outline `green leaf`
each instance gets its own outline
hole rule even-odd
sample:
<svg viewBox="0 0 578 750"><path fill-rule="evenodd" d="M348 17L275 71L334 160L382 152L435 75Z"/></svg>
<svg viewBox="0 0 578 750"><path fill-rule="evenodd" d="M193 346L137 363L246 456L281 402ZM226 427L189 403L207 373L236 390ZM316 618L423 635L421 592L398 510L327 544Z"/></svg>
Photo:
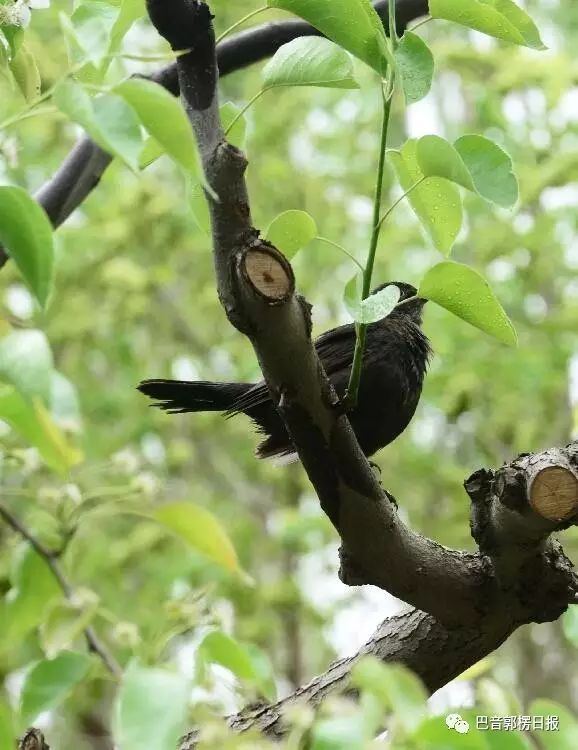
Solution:
<svg viewBox="0 0 578 750"><path fill-rule="evenodd" d="M136 20L144 16L146 11L145 6L145 0L122 0L119 13L110 33L110 41L108 49L109 54L117 52L125 35L126 35Z"/></svg>
<svg viewBox="0 0 578 750"><path fill-rule="evenodd" d="M426 713L427 693L422 683L411 671L400 665L382 663L374 657L364 657L352 669L352 683L358 687L371 693L379 699L385 709L392 709L396 718L406 731L414 730Z"/></svg>
<svg viewBox="0 0 578 750"><path fill-rule="evenodd" d="M444 261L431 268L425 275L420 284L418 295L436 303L472 325L487 333L503 343L514 346L517 344L517 336L512 324L485 278L474 269L466 265L449 261Z"/></svg>
<svg viewBox="0 0 578 750"><path fill-rule="evenodd" d="M0 45L0 76L6 79L7 75L6 72L9 68L9 60L8 51L2 42ZM2 30L0 27L0 42L2 39Z"/></svg>
<svg viewBox="0 0 578 750"><path fill-rule="evenodd" d="M441 177L458 184L469 190L476 191L471 175L457 150L447 140L435 135L429 135L421 138L417 141L417 158L419 167L423 175L427 177Z"/></svg>
<svg viewBox="0 0 578 750"><path fill-rule="evenodd" d="M69 119L81 125L97 144L112 155L118 157L134 170L138 170L143 144L139 121L134 111L121 96L110 94L101 95L93 99L88 94L83 86L67 78L55 88L53 95L54 103Z"/></svg>
<svg viewBox="0 0 578 750"><path fill-rule="evenodd" d="M412 190L408 197L409 202L419 220L439 251L447 255L451 250L462 225L462 205L458 188L443 178L431 177ZM412 139L406 142L399 151L388 151L388 155L403 190L408 191L424 176L419 167L417 156L417 141Z"/></svg>
<svg viewBox="0 0 578 750"><path fill-rule="evenodd" d="M300 37L280 47L262 71L264 89L280 86L313 86L348 89L360 88L354 77L352 58L341 48L327 39L315 37Z"/></svg>
<svg viewBox="0 0 578 750"><path fill-rule="evenodd" d="M318 232L316 222L307 212L299 210L288 210L275 217L269 226L265 234L265 239L284 253L287 258L292 258L295 253L314 239Z"/></svg>
<svg viewBox="0 0 578 750"><path fill-rule="evenodd" d="M236 120L235 124L227 136L227 140L240 149L244 147L246 135L246 120L244 116L237 118L241 108L231 102L227 102L220 107L220 116L225 131L235 118ZM159 158L167 153L164 147L154 138L149 136L145 142L139 157L139 168L143 169L153 163ZM202 195L202 186L199 185L199 189Z"/></svg>
<svg viewBox="0 0 578 750"><path fill-rule="evenodd" d="M445 19L476 30L486 34L512 43L537 49L545 49L538 30L529 15L511 0L429 0L430 15L434 18Z"/></svg>
<svg viewBox="0 0 578 750"><path fill-rule="evenodd" d="M17 53L20 47L24 43L25 33L24 28L19 26L3 26L0 30L2 32L8 43L10 52L10 57L14 57ZM7 4L9 0L0 0L0 4Z"/></svg>
<svg viewBox="0 0 578 750"><path fill-rule="evenodd" d="M533 732L544 750L574 750L578 745L578 721L571 711L556 702L545 699L539 699L532 702L527 710L532 717L543 716L546 723L547 717L557 717L559 721L559 729L541 730Z"/></svg>
<svg viewBox="0 0 578 750"><path fill-rule="evenodd" d="M373 294L361 301L357 317L354 318L359 323L367 325L387 317L392 311L398 303L400 296L400 291L398 287L394 285L389 285L378 292Z"/></svg>
<svg viewBox="0 0 578 750"><path fill-rule="evenodd" d="M13 649L41 622L49 606L56 598L61 597L62 593L52 573L43 559L27 544L23 544L17 549L12 577L12 588L0 605L0 651Z"/></svg>
<svg viewBox="0 0 578 750"><path fill-rule="evenodd" d="M198 655L204 662L217 664L229 670L241 681L249 684L256 688L260 694L271 700L275 699L276 690L272 667L266 655L258 648L251 644L243 645L221 631L213 631L206 636L199 646Z"/></svg>
<svg viewBox="0 0 578 750"><path fill-rule="evenodd" d="M13 388L5 387L0 390L0 418L9 424L31 446L37 448L41 457L50 468L61 475L65 475L71 468L82 460L82 453L69 442L55 424L51 416L40 400L35 398L31 404L27 402Z"/></svg>
<svg viewBox="0 0 578 750"><path fill-rule="evenodd" d="M449 728L446 724L446 715L427 717L411 735L412 745L423 750L489 750L488 740L490 735L495 736L499 742L502 737L515 736L512 732L482 732L475 729L475 716L471 711L460 709L458 715L469 724L471 730L462 734Z"/></svg>
<svg viewBox="0 0 578 750"><path fill-rule="evenodd" d="M207 662L218 664L229 670L241 680L253 683L256 681L256 675L251 658L243 646L231 637L220 631L213 631L204 638L199 647L199 653Z"/></svg>
<svg viewBox="0 0 578 750"><path fill-rule="evenodd" d="M111 40L111 30L119 15L119 9L114 7L107 3L99 2L95 0L85 0L82 4L78 6L66 24L66 32L69 38L73 40L80 54L71 54L71 62L77 62L85 58L96 63L109 51ZM66 19L65 14L61 14L61 22L63 15Z"/></svg>
<svg viewBox="0 0 578 750"><path fill-rule="evenodd" d="M483 136L475 135L465 135L458 139L454 145L470 173L477 192L486 199L504 207L510 207L518 200L518 182L512 170L512 161L508 154L496 144Z"/></svg>
<svg viewBox="0 0 578 750"><path fill-rule="evenodd" d="M21 711L22 721L26 724L33 722L39 714L47 710L52 709L61 704L74 687L86 677L92 662L91 657L83 653L65 652L53 659L49 659L38 662L27 674L22 691L21 700Z"/></svg>
<svg viewBox="0 0 578 750"><path fill-rule="evenodd" d="M51 374L53 367L53 359L51 350L46 336L40 330L17 330L0 339L0 379L14 386L25 399L40 398L47 404L49 403Z"/></svg>
<svg viewBox="0 0 578 750"><path fill-rule="evenodd" d="M166 153L163 147L153 138L149 136L146 139L139 157L139 169L144 169Z"/></svg>
<svg viewBox="0 0 578 750"><path fill-rule="evenodd" d="M371 295L365 299L361 301L362 281L362 276L359 272L345 287L344 302L348 311L357 323L367 325L387 317L395 307L399 300L400 294L399 288L394 285L389 285L378 292Z"/></svg>
<svg viewBox="0 0 578 750"><path fill-rule="evenodd" d="M343 301L346 308L349 313L354 320L358 314L361 301L363 285L363 276L361 272L357 272L355 276L351 278L344 288Z"/></svg>
<svg viewBox="0 0 578 750"><path fill-rule="evenodd" d="M429 93L431 87L434 71L434 58L427 44L416 34L406 31L400 41L395 51L395 58L398 74L401 80L406 102L410 104L419 101Z"/></svg>
<svg viewBox="0 0 578 750"><path fill-rule="evenodd" d="M9 63L12 74L26 101L32 101L40 94L41 84L40 74L34 57L23 42Z"/></svg>
<svg viewBox="0 0 578 750"><path fill-rule="evenodd" d="M135 110L142 124L175 162L200 181L205 182L197 146L190 123L179 101L157 83L141 79L130 79L116 86L114 91L123 97Z"/></svg>
<svg viewBox="0 0 578 750"><path fill-rule="evenodd" d="M16 729L13 715L11 710L8 705L4 700L0 699L0 748L14 748L17 746L16 735Z"/></svg>
<svg viewBox="0 0 578 750"><path fill-rule="evenodd" d="M498 146L487 138L477 135L467 135L457 140L454 146L439 136L430 135L420 138L417 142L417 162L422 174L427 177L435 176L447 179L477 193L486 199L504 207L510 207L518 199L518 181L512 171L512 162L509 156Z"/></svg>
<svg viewBox="0 0 578 750"><path fill-rule="evenodd" d="M235 549L227 534L215 516L203 507L186 502L175 502L161 506L156 510L153 517L183 540L191 547L222 567L232 572L242 573Z"/></svg>
<svg viewBox="0 0 578 750"><path fill-rule="evenodd" d="M52 226L44 211L24 189L17 187L4 187L0 188L0 243L5 246L16 264L26 283L42 307L46 304L52 284L54 256Z"/></svg>
<svg viewBox="0 0 578 750"><path fill-rule="evenodd" d="M133 665L128 669L123 678L121 687L117 695L113 735L117 746L123 750L174 750L178 745L178 740L185 730L190 691L189 681L182 676L163 669L148 669Z"/></svg>
<svg viewBox="0 0 578 750"><path fill-rule="evenodd" d="M318 720L312 728L312 740L310 746L311 750L363 750L367 747L366 734L361 715L354 715L348 716L340 716Z"/></svg>
<svg viewBox="0 0 578 750"><path fill-rule="evenodd" d="M266 653L253 643L249 643L244 645L245 650L251 661L255 675L255 685L263 696L273 703L277 696L275 677L273 667Z"/></svg>
<svg viewBox="0 0 578 750"><path fill-rule="evenodd" d="M388 53L384 30L380 19L369 0L307 0L267 0L268 7L279 8L290 12L306 20L331 40L345 49L374 69L379 75L384 76L387 66Z"/></svg>
<svg viewBox="0 0 578 750"><path fill-rule="evenodd" d="M238 117L241 108L231 102L227 102L220 107L220 116L223 128L227 133L227 140L233 145L240 149L244 148L246 136L246 120L244 116ZM235 125L228 132L228 128L235 119Z"/></svg>
<svg viewBox="0 0 578 750"><path fill-rule="evenodd" d="M96 613L98 605L98 598L93 595L90 602L81 607L75 605L67 601L56 602L46 614L40 626L40 640L43 651L48 658L54 658L64 650L71 647L91 621Z"/></svg>
<svg viewBox="0 0 578 750"><path fill-rule="evenodd" d="M191 186L189 191L190 199L190 205L193 217L198 227L206 236L210 236L211 232L211 224L209 206L202 185L196 183Z"/></svg>
<svg viewBox="0 0 578 750"><path fill-rule="evenodd" d="M101 135L105 145L105 150L118 157L136 171L139 166L139 159L143 146L143 141L139 121L134 111L125 101L122 97L112 94L102 94L92 100L94 111L94 126Z"/></svg>

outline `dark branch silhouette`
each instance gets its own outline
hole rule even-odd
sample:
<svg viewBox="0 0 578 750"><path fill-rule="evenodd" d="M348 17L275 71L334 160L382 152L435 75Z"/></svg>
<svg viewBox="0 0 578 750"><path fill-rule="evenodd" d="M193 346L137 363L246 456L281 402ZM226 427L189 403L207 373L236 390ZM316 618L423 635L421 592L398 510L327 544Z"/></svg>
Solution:
<svg viewBox="0 0 578 750"><path fill-rule="evenodd" d="M346 688L352 664L365 653L406 665L417 673L432 692L490 653L523 624L557 619L576 597L578 582L571 563L550 535L578 522L578 444L536 455L524 455L495 472L477 471L465 484L472 505L472 532L480 550L474 554L448 549L404 526L391 496L382 489L357 442L311 342L311 307L296 291L292 267L280 251L262 239L252 223L244 174L248 163L242 153L226 141L219 117L217 86L218 74L211 15L207 4L193 0L176 0L169 6L161 0L148 0L149 15L157 29L175 49L182 49L185 38L191 52L178 58L177 70L184 103L200 149L206 178L216 197L207 196L210 210L218 294L231 324L251 340L272 399L283 420L325 512L342 539L341 580L350 585L373 584L404 600L414 608L385 621L356 656L336 662L322 675L280 702L246 710L228 720L237 731L255 728L276 739L287 731L283 723L284 708L299 699L316 706L324 696ZM195 731L182 740L181 750L195 748L198 736Z"/></svg>

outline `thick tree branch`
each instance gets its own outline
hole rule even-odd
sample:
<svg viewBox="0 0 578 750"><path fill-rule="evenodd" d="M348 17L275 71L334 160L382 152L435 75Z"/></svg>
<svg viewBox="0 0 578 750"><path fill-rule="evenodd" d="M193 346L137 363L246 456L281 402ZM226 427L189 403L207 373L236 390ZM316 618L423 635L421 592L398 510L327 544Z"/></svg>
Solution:
<svg viewBox="0 0 578 750"><path fill-rule="evenodd" d="M247 163L242 153L225 141L219 117L214 36L209 8L196 0L177 0L169 7L160 0L147 1L153 24L175 49L183 49L185 38L191 51L177 61L181 94L197 139L207 180L215 197L208 196L219 297L231 323L251 340L273 400L285 423L322 506L341 537L344 546L342 577L346 582L378 585L417 608L385 622L368 644L353 659L341 661L285 701L231 718L232 727L242 730L254 725L273 737L282 734L281 715L286 704L303 697L315 705L324 695L345 686L351 665L363 653L373 653L383 659L400 661L413 669L432 691L496 648L521 624L557 618L575 597L578 585L571 563L548 535L575 522L578 506L578 453L574 446L536 456L524 456L495 473L479 471L465 483L473 504L472 530L481 550L475 555L447 549L403 526L390 496L382 490L361 450L312 346L310 307L295 291L295 281L290 264L277 249L262 239L252 225L244 174ZM183 749L194 746L196 735L184 742Z"/></svg>
<svg viewBox="0 0 578 750"><path fill-rule="evenodd" d="M208 6L183 0L168 6L160 1L147 3L153 23L175 49L182 49L186 38L190 53L178 58L180 88L199 145L206 177L218 200L209 199L219 296L231 323L251 339L276 406L287 425L302 462L318 494L321 505L341 536L348 560L354 561L357 578L381 587L417 607L453 622L471 618L485 603L483 568L478 558L449 550L411 531L401 523L394 505L382 490L359 446L311 342L310 306L295 292L292 268L279 251L261 239L252 225L244 177L246 161L242 153L225 141L219 118L214 38ZM453 602L452 612L448 612L447 599ZM344 580L351 579L344 569Z"/></svg>
<svg viewBox="0 0 578 750"><path fill-rule="evenodd" d="M384 621L364 646L353 656L336 661L325 672L280 701L255 708L250 707L228 718L230 726L236 731L258 730L272 739L282 739L288 730L283 718L289 708L299 702L315 707L326 697L348 691L351 669L363 656L371 655L385 662L401 663L418 674L432 693L498 647L510 634L514 628L500 622L487 620L475 627L448 630L431 616L416 609L410 609ZM200 731L194 731L182 738L180 750L195 750L200 737Z"/></svg>
<svg viewBox="0 0 578 750"><path fill-rule="evenodd" d="M57 172L34 196L46 211L55 228L61 225L82 203L96 186L112 160L111 156L85 135L75 145ZM225 75L262 60L274 54L280 46L300 36L319 35L318 30L302 21L286 21L266 24L226 39L218 45L217 53L220 76ZM402 33L410 21L429 12L427 0L397 0L396 11L398 33ZM172 62L150 77L175 95L179 95L177 64ZM388 25L388 0L380 0L375 6L387 29ZM0 269L6 262L9 256L0 244Z"/></svg>
<svg viewBox="0 0 578 750"><path fill-rule="evenodd" d="M229 717L230 726L237 731L256 729L277 740L286 733L283 717L288 708L299 701L315 707L326 696L347 690L351 669L362 656L370 654L383 661L400 663L414 671L432 693L481 659L494 651L522 624L557 619L569 603L575 603L578 582L571 564L557 544L546 540L553 528L565 528L571 520L552 522L534 514L528 502L521 502L521 498L535 481L531 479L537 465L546 475L561 465L567 467L574 480L571 494L566 483L560 496L559 509L572 497L574 524L578 507L578 443L563 449L555 449L541 454L523 456L493 473L481 469L464 483L472 497L474 517L480 505L490 509L494 519L484 525L478 517L473 523L475 535L485 534L494 539L492 560L482 557L488 579L495 582L500 570L505 570L500 560L521 557L521 563L515 571L517 586L499 584L502 597L479 613L476 621L449 628L430 615L415 609L408 610L384 621L366 644L354 656L336 661L327 671L285 698L272 704L242 710L239 714ZM180 750L194 750L199 737L199 732L193 732L183 738ZM506 523L500 516L505 512L513 514ZM498 572L493 564L497 560Z"/></svg>

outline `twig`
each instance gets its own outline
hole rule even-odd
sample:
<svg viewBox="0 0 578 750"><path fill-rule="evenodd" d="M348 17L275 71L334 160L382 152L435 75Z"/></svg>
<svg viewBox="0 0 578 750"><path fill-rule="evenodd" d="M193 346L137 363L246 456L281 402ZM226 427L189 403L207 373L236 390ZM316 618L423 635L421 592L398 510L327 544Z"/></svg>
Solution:
<svg viewBox="0 0 578 750"><path fill-rule="evenodd" d="M9 527L27 541L38 555L45 561L67 600L72 601L74 594L74 589L62 571L57 559L57 555L46 547L4 506L0 503L0 516ZM109 672L116 678L120 678L122 674L122 669L116 660L100 640L92 626L86 626L83 631L90 651L97 654Z"/></svg>

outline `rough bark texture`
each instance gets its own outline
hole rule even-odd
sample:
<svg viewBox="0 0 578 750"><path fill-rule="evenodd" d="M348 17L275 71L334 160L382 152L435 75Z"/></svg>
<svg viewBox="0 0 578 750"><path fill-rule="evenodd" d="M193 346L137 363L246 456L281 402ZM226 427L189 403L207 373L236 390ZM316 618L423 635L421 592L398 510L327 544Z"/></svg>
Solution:
<svg viewBox="0 0 578 750"><path fill-rule="evenodd" d="M181 95L197 139L206 177L215 197L209 196L215 266L219 296L230 322L251 340L272 398L287 427L324 510L341 537L343 547L341 577L347 584L375 584L415 607L385 622L357 655L334 663L325 673L281 701L229 717L231 726L240 731L255 727L274 738L284 736L283 710L299 699L316 705L325 695L346 688L352 663L368 652L385 661L399 661L414 670L432 692L495 649L521 624L556 619L576 596L578 583L571 564L551 534L576 522L578 507L578 448L570 446L534 456L524 455L495 472L480 470L464 483L472 502L472 532L480 548L476 555L450 550L410 530L401 522L393 499L381 487L361 450L311 343L310 305L294 291L294 279L289 263L279 251L261 238L251 223L244 173L248 164L243 154L225 141L218 113L217 68L211 15L206 4L192 0L177 0L168 6L161 0L148 0L149 12L157 28L175 49L183 47L183 28L192 52L179 58L177 66ZM191 750L198 740L197 732L183 739L181 750Z"/></svg>
<svg viewBox="0 0 578 750"><path fill-rule="evenodd" d="M43 734L38 729L28 729L18 743L18 750L50 750L50 748L45 741Z"/></svg>
<svg viewBox="0 0 578 750"><path fill-rule="evenodd" d="M262 239L252 224L244 174L248 164L243 154L225 140L219 117L217 89L219 69L222 75L270 55L282 44L298 36L318 33L302 22L292 21L259 27L224 42L216 51L210 8L196 0L148 0L152 22L175 49L192 49L153 78L176 94L180 93L198 142L207 181L217 199L209 197L218 294L231 323L250 338L273 400L285 423L322 506L342 540L340 577L348 585L375 585L406 601L412 608L385 621L359 653L333 663L326 672L281 701L229 717L231 726L240 732L255 727L275 739L284 736L283 711L298 699L317 705L327 694L346 689L352 664L365 654L404 664L416 672L432 692L498 647L519 625L556 619L577 596L578 584L572 565L551 535L576 523L578 516L578 448L576 444L534 455L525 454L494 472L482 468L464 483L471 502L471 529L480 550L475 554L448 549L412 531L401 522L393 498L381 487L359 446L311 342L311 307L296 291L291 265L277 249ZM36 196L57 227L95 187L111 158L85 138L75 148L56 175ZM400 0L396 13L400 30L412 19L428 11L426 1ZM181 750L192 750L199 736L194 732L182 740ZM375 4L387 19L387 2Z"/></svg>

